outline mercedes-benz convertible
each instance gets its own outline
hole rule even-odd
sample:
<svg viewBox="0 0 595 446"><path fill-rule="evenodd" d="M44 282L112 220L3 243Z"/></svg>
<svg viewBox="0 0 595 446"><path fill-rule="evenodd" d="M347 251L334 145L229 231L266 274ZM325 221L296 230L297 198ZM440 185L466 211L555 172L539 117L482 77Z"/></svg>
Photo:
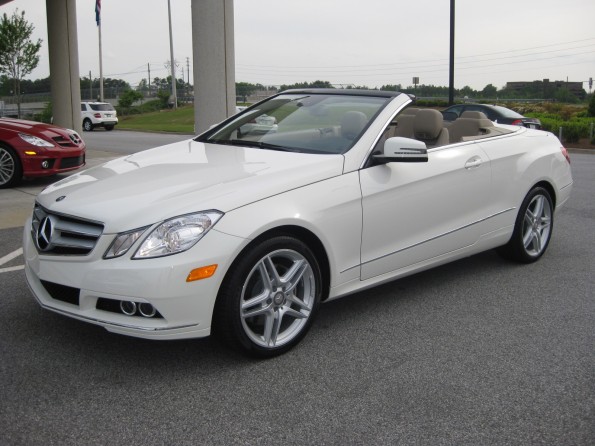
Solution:
<svg viewBox="0 0 595 446"><path fill-rule="evenodd" d="M281 354L294 346L307 334L321 302L332 300L436 266L495 248L505 257L524 263L535 262L545 253L553 233L554 217L568 199L573 185L567 151L552 133L494 123L478 112L470 112L447 124L438 110L411 107L411 97L397 92L314 89L285 91L248 108L193 139L133 154L73 175L46 188L38 197L23 234L27 281L40 306L63 315L102 326L111 332L151 339L182 339L215 335L246 353L263 357Z"/></svg>

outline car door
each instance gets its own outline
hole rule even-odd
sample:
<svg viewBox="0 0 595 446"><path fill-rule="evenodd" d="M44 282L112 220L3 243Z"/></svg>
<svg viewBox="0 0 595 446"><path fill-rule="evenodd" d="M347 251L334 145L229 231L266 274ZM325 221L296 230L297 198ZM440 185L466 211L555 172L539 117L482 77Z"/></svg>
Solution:
<svg viewBox="0 0 595 446"><path fill-rule="evenodd" d="M362 169L360 175L362 195L363 227L361 250L361 279L364 280L417 264L471 245L478 240L482 232L480 222L488 215L491 183L490 160L477 143L465 143L428 150L428 163L414 163L394 162Z"/></svg>

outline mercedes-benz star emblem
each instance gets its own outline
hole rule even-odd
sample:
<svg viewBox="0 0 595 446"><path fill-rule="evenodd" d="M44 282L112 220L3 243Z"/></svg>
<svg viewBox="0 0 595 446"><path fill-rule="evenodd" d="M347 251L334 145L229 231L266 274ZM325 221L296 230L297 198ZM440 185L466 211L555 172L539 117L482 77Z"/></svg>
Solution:
<svg viewBox="0 0 595 446"><path fill-rule="evenodd" d="M52 238L54 234L54 223L51 216L46 216L40 223L36 236L36 243L38 248L42 251L49 251L52 247Z"/></svg>

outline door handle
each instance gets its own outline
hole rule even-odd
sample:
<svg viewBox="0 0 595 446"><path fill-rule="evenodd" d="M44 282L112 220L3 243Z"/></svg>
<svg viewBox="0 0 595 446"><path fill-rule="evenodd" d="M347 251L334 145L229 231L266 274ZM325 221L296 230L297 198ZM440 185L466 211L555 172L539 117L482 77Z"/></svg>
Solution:
<svg viewBox="0 0 595 446"><path fill-rule="evenodd" d="M482 162L481 158L477 156L475 156L468 160L465 164L465 169L469 170L470 169L477 168L481 166Z"/></svg>

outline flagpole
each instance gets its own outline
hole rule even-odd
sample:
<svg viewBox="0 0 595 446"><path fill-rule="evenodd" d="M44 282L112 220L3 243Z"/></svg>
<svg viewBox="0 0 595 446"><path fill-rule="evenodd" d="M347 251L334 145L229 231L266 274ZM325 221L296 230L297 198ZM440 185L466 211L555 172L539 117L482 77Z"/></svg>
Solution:
<svg viewBox="0 0 595 446"><path fill-rule="evenodd" d="M99 65L100 79L99 77L100 83L100 102L104 102L103 76L102 59L102 48L101 25L101 0L96 0L96 6L95 10L96 14L96 20L98 28L99 46Z"/></svg>

